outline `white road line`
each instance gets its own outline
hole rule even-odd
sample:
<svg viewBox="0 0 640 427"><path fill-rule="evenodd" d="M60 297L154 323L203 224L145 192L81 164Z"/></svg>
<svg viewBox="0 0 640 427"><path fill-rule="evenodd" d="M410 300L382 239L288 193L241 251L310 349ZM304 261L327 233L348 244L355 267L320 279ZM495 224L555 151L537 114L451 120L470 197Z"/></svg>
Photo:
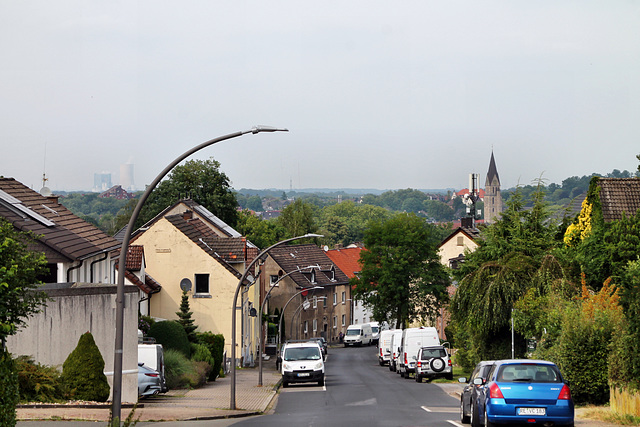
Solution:
<svg viewBox="0 0 640 427"><path fill-rule="evenodd" d="M460 427L465 427L461 424L451 420L447 420L447 422L455 426Z"/></svg>
<svg viewBox="0 0 640 427"><path fill-rule="evenodd" d="M430 409L424 406L421 406L421 409L425 410L427 412L432 412Z"/></svg>

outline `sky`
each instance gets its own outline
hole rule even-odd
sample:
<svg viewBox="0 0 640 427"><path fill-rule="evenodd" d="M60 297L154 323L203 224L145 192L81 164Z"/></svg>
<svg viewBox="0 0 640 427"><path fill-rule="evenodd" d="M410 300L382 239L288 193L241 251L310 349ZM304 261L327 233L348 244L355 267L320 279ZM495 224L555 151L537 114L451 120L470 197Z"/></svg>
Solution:
<svg viewBox="0 0 640 427"><path fill-rule="evenodd" d="M134 184L141 190L175 159L202 142L259 125L287 128L289 132L246 134L201 150L188 159L216 159L235 189L294 189L314 188L427 189L467 187L469 173L478 173L483 187L493 150L503 189L528 184L539 178L559 184L567 177L637 169L640 147L640 1L429 1L353 1L85 0L0 0L0 154L0 176L11 177L39 191L44 171L52 190L91 190L95 173L112 172L112 184L119 184L120 164L134 164Z"/></svg>

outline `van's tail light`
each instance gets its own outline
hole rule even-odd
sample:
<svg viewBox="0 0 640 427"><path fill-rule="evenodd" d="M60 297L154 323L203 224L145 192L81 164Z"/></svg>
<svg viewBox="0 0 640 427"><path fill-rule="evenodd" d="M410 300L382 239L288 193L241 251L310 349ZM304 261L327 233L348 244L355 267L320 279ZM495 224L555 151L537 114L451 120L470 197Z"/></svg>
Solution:
<svg viewBox="0 0 640 427"><path fill-rule="evenodd" d="M380 357L384 356L383 355L383 351L381 347L379 350Z"/></svg>
<svg viewBox="0 0 640 427"><path fill-rule="evenodd" d="M498 398L503 399L504 397L499 387L496 383L492 383L490 387L489 388L490 394L490 398Z"/></svg>
<svg viewBox="0 0 640 427"><path fill-rule="evenodd" d="M407 354L408 353L404 353L404 364L407 365L408 365Z"/></svg>
<svg viewBox="0 0 640 427"><path fill-rule="evenodd" d="M571 400L571 395L570 388L565 384L564 384L563 388L562 388L558 397L558 400Z"/></svg>

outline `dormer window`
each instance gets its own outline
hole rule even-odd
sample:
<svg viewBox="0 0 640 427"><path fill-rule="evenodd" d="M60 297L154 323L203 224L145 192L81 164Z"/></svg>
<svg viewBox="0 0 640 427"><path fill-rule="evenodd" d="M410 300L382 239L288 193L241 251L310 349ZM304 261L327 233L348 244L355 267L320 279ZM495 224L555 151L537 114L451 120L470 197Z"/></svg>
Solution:
<svg viewBox="0 0 640 427"><path fill-rule="evenodd" d="M332 282L336 281L335 276L335 266L332 265L329 270L324 270L322 271L328 279Z"/></svg>
<svg viewBox="0 0 640 427"><path fill-rule="evenodd" d="M311 271L302 273L305 278L312 284L316 284L316 275L315 270L311 270Z"/></svg>

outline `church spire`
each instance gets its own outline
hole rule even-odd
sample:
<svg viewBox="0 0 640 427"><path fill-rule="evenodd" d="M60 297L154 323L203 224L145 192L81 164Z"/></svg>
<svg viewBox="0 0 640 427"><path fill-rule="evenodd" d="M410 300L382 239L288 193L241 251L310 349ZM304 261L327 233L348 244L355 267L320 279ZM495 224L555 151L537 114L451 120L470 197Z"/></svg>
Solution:
<svg viewBox="0 0 640 427"><path fill-rule="evenodd" d="M493 151L492 150L489 168L487 175L486 182L485 186L494 185L500 186L500 181L495 162Z"/></svg>

